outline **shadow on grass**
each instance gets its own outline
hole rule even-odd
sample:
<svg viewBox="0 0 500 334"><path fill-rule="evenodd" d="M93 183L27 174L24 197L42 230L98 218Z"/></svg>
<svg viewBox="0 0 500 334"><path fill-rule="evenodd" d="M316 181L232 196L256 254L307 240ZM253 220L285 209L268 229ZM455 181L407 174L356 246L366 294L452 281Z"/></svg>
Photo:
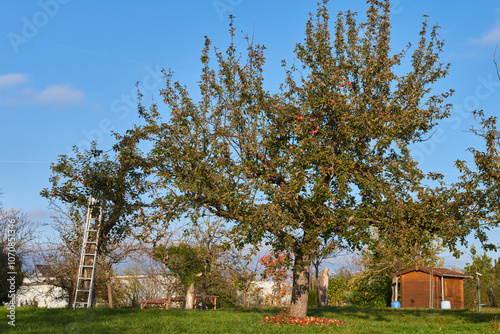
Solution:
<svg viewBox="0 0 500 334"><path fill-rule="evenodd" d="M233 309L233 311L241 313L261 313L270 314L268 313L274 314L278 314L282 312L285 308L283 307L249 307L247 308L237 308ZM226 312L229 309L225 309Z"/></svg>
<svg viewBox="0 0 500 334"><path fill-rule="evenodd" d="M308 315L316 317L334 318L338 320L343 320L342 317L346 317L352 319L372 320L386 322L399 322L408 317L423 318L427 320L443 317L447 317L456 319L460 319L468 323L483 323L495 321L500 319L500 309L492 309L486 310L482 313L478 313L473 310L467 309L446 310L440 309L403 309L381 308L341 307L330 306L323 308L308 308Z"/></svg>
<svg viewBox="0 0 500 334"><path fill-rule="evenodd" d="M111 309L103 307L98 307L90 309L82 309L76 310L56 308L57 309L37 308L16 308L16 325L13 331L25 332L28 328L31 330L37 330L42 333L44 329L55 328L61 329L59 332L76 333L85 332L86 328L90 328L94 326L95 322L100 322L100 332L105 333L113 329L106 325L104 319L109 320L118 317L126 317L137 312L137 309Z"/></svg>

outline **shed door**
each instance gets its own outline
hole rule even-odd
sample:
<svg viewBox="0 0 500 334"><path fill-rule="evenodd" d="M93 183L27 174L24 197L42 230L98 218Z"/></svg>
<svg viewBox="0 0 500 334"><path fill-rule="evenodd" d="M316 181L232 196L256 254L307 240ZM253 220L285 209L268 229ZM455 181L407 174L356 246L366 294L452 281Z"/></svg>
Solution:
<svg viewBox="0 0 500 334"><path fill-rule="evenodd" d="M402 307L419 308L429 308L430 288L430 279L428 274L421 272L411 272L406 274L402 275L401 280L402 300Z"/></svg>

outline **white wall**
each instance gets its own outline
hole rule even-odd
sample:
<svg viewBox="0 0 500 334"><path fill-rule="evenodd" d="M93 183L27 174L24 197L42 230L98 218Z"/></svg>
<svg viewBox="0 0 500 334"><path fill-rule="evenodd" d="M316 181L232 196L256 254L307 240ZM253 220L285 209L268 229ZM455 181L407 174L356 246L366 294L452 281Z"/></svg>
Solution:
<svg viewBox="0 0 500 334"><path fill-rule="evenodd" d="M41 280L34 278L25 278L23 281L23 285L20 286L16 294L16 306L28 305L32 305L34 301L38 303L38 307L59 308L68 306L67 299L64 292L61 288L51 285L42 283Z"/></svg>

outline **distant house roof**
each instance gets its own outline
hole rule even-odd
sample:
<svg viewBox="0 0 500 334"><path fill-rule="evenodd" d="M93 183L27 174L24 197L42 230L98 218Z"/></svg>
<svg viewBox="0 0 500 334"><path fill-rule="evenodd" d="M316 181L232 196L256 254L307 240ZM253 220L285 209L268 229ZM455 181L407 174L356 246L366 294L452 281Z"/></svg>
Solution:
<svg viewBox="0 0 500 334"><path fill-rule="evenodd" d="M437 268L421 266L417 266L405 270L394 273L393 276L398 276L403 275L410 272L417 271L418 271L430 274L434 276L454 277L463 278L468 278L472 277L472 276L456 271L444 268Z"/></svg>

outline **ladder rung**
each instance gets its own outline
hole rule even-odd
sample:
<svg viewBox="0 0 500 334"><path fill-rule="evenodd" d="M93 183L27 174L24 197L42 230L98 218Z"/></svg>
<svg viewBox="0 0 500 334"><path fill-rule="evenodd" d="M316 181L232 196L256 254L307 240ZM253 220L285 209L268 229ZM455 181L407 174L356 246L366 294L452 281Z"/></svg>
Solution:
<svg viewBox="0 0 500 334"><path fill-rule="evenodd" d="M84 256L94 256L97 254L93 253L84 253Z"/></svg>
<svg viewBox="0 0 500 334"><path fill-rule="evenodd" d="M79 280L90 280L93 278L88 278L80 277Z"/></svg>

